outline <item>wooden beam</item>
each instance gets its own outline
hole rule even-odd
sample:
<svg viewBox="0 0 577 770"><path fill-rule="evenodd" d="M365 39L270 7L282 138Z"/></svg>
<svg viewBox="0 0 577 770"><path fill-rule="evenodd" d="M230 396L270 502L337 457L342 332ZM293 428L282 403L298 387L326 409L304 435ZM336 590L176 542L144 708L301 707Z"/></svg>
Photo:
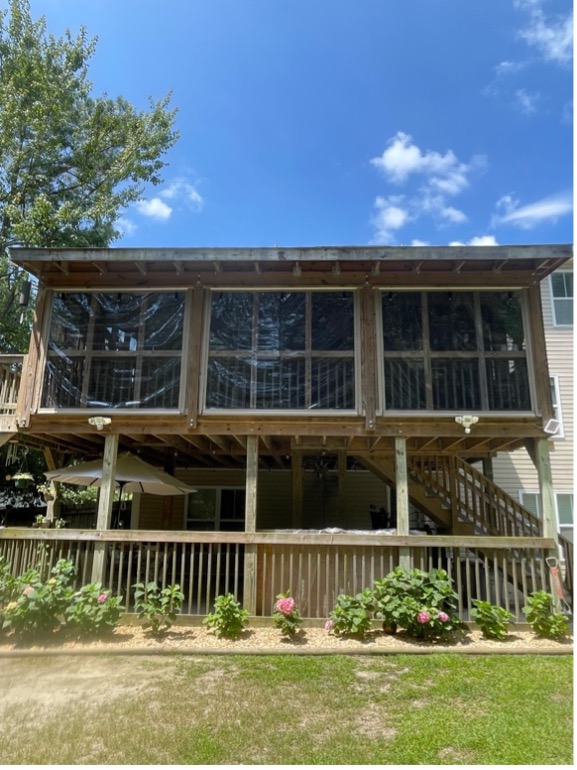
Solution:
<svg viewBox="0 0 577 770"><path fill-rule="evenodd" d="M409 534L409 496L408 473L406 442L405 437L399 437L395 439L395 466L396 500L397 535L405 536ZM408 548L403 547L399 549L399 566L405 569L410 569L410 552Z"/></svg>
<svg viewBox="0 0 577 770"><path fill-rule="evenodd" d="M292 498L292 527L298 529L302 527L303 521L303 470L302 465L303 457L302 452L293 449L291 459Z"/></svg>
<svg viewBox="0 0 577 770"><path fill-rule="evenodd" d="M96 530L106 530L110 529L115 490L116 463L119 438L118 434L108 434L105 439L101 483L98 506ZM107 547L105 543L96 543L94 552L92 574L92 582L105 582Z"/></svg>
<svg viewBox="0 0 577 770"><path fill-rule="evenodd" d="M246 494L245 501L245 532L250 533L256 532L257 516L258 464L259 449L257 436L249 436L247 442ZM248 543L245 547L244 566L244 578L243 607L252 615L256 615L257 585L257 546Z"/></svg>

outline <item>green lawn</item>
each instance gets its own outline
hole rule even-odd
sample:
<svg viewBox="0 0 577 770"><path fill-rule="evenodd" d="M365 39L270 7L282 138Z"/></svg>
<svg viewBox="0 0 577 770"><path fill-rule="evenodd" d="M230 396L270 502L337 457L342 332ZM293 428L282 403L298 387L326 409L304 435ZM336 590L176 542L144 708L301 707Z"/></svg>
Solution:
<svg viewBox="0 0 577 770"><path fill-rule="evenodd" d="M427 656L230 657L88 657L10 659L0 660L0 686L1 762L7 764L433 764L441 765L494 764L564 765L572 762L572 695L573 661L570 656L465 656L436 654Z"/></svg>

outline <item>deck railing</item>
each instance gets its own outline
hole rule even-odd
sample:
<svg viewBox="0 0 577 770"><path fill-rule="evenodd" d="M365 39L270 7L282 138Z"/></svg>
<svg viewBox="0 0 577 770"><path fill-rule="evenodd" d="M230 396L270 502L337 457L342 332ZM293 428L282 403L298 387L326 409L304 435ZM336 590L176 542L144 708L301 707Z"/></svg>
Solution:
<svg viewBox="0 0 577 770"><path fill-rule="evenodd" d="M519 620L523 620L522 608L528 595L535 590L551 590L545 558L554 546L553 540L541 538L398 536L301 533L249 533L87 530L0 529L0 555L7 559L13 574L21 574L35 565L47 574L59 558L71 559L76 566L78 587L91 581L92 564L96 546L106 548L105 584L124 599L127 609L133 608L133 584L154 581L163 586L178 582L185 595L184 614L203 615L210 613L215 596L231 592L242 602L245 585L244 554L247 544L257 552L255 584L249 593L256 598L254 615L271 616L277 594L290 589L305 618L326 618L340 593L353 594L360 592L399 564L400 548L409 553L412 566L425 570L442 567L450 574L459 595L458 615L464 620L470 619L473 598L486 599L507 609Z"/></svg>
<svg viewBox="0 0 577 770"><path fill-rule="evenodd" d="M22 367L24 359L24 355L16 355L0 354L0 415L10 415L15 414L16 410L20 385Z"/></svg>
<svg viewBox="0 0 577 770"><path fill-rule="evenodd" d="M468 463L456 456L441 456L439 457L411 457L410 470L414 480L428 488L445 502L447 507L455 511L458 521L472 525L476 535L497 535L513 537L540 537L542 533L542 522L502 489Z"/></svg>

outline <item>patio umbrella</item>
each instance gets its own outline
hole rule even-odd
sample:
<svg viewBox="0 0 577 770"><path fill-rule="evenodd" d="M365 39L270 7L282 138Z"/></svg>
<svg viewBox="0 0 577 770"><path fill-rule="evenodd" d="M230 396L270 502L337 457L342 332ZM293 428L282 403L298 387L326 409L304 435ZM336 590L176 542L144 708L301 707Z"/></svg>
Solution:
<svg viewBox="0 0 577 770"><path fill-rule="evenodd" d="M117 458L115 477L116 484L122 493L142 493L158 495L176 495L196 492L197 490L190 487L183 482L171 475L155 468L138 457L129 453L121 453ZM49 480L83 486L100 486L102 481L102 460L96 460L45 472L45 476Z"/></svg>

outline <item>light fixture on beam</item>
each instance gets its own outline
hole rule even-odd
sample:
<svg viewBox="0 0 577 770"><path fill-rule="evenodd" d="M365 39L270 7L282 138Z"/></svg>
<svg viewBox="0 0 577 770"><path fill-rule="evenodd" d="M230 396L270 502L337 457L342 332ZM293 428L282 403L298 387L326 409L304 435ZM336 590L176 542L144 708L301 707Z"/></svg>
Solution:
<svg viewBox="0 0 577 770"><path fill-rule="evenodd" d="M560 426L560 422L557 420L552 418L548 420L543 429L546 434L550 435L554 435L558 433Z"/></svg>
<svg viewBox="0 0 577 770"><path fill-rule="evenodd" d="M470 434L471 430L471 426L477 423L479 419L479 416L469 415L461 415L455 417L455 422L461 425L464 429L466 434Z"/></svg>
<svg viewBox="0 0 577 770"><path fill-rule="evenodd" d="M100 431L106 426L110 425L112 421L110 417L102 416L93 416L88 418L88 422L91 426L96 427L96 429Z"/></svg>

